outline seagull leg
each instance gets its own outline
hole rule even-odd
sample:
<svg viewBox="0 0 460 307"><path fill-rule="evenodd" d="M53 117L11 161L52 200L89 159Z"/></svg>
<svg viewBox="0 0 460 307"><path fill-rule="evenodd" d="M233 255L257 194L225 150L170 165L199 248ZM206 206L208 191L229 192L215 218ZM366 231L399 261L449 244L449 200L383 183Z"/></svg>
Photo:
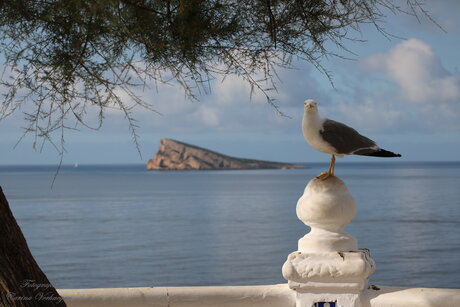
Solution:
<svg viewBox="0 0 460 307"><path fill-rule="evenodd" d="M334 176L335 167L335 163L336 159L335 160L335 155L333 154L331 159L331 163L330 174L332 176Z"/></svg>
<svg viewBox="0 0 460 307"><path fill-rule="evenodd" d="M333 153L332 155L329 168L327 172L323 172L319 174L316 178L322 180L324 180L330 177L330 176L334 176L335 162L335 156Z"/></svg>

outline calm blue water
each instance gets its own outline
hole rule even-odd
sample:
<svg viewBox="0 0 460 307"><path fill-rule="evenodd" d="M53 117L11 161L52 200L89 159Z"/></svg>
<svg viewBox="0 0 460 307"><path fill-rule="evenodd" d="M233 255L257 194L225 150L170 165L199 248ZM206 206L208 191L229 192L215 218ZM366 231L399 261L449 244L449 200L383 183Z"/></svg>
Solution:
<svg viewBox="0 0 460 307"><path fill-rule="evenodd" d="M297 249L297 240L310 229L296 218L295 206L306 184L314 175L327 168L327 164L313 164L312 169L294 170L160 172L145 171L143 166L97 166L63 167L52 190L51 185L55 167L24 166L20 167L0 167L0 182L36 260L57 288L81 288L104 287L228 285L270 284L283 283L281 268L288 254ZM344 180L357 202L358 217L345 229L357 238L360 247L369 248L377 264L377 271L371 276L371 283L386 285L460 288L460 163L405 163L397 162L350 164L338 162L335 173Z"/></svg>

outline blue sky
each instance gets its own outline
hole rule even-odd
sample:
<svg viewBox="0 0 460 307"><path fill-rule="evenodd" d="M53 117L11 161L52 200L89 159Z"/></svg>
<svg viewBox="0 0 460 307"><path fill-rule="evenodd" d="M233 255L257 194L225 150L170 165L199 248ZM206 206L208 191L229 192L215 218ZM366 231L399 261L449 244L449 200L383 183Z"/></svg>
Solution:
<svg viewBox="0 0 460 307"><path fill-rule="evenodd" d="M387 31L400 37L388 39L369 25L353 35L366 42L348 42L347 47L356 55L341 53L353 60L334 58L324 59L323 64L332 73L335 87L311 65L299 62L294 70L279 70L278 92L272 94L281 109L289 118L279 116L261 94L255 93L250 100L250 90L244 81L232 76L221 82L215 82L210 93L199 96L199 102L185 99L183 91L177 86L162 86L155 90L145 90L142 94L162 115L140 109L135 110L134 116L140 121L138 130L142 159L137 152L122 113L113 109L107 114L104 125L98 132L81 127L79 131L67 133L64 164L125 163L143 163L156 153L161 137L172 138L235 156L269 160L296 162L329 162L329 156L317 152L304 142L300 126L304 100L311 97L319 103L320 115L346 123L377 142L382 147L402 154L400 161L458 161L460 153L460 71L458 51L460 47L460 3L453 1L433 1L426 7L446 33L424 18L419 21L409 16L389 14L384 27ZM0 122L0 165L23 164L55 164L59 162L58 154L48 143L41 152L32 148L32 137L27 137L14 149L17 140L21 137L24 124L21 114L18 113ZM375 161L379 158L361 157L345 157L343 161Z"/></svg>

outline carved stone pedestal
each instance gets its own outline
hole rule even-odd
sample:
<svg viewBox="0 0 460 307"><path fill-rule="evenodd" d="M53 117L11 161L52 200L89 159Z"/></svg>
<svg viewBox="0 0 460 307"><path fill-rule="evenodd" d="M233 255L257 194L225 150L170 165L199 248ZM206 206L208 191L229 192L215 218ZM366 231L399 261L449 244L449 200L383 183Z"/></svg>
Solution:
<svg viewBox="0 0 460 307"><path fill-rule="evenodd" d="M311 231L298 241L298 251L291 253L282 268L283 275L288 281L290 288L297 291L297 307L327 306L360 307L360 295L367 287L368 277L375 271L375 264L367 249L357 249L357 240L342 229L356 216L356 208L354 200L342 180L336 177L331 177L325 180L314 179L309 182L297 204L297 216L307 225L311 227Z"/></svg>

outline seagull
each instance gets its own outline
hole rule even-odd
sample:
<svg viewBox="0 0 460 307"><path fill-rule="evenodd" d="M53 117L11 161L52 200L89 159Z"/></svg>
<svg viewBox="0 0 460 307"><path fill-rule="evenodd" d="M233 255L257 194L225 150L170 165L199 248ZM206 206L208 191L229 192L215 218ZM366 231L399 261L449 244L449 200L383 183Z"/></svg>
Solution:
<svg viewBox="0 0 460 307"><path fill-rule="evenodd" d="M309 99L304 102L304 113L302 123L302 129L305 140L314 148L318 151L332 155L329 168L327 172L323 172L315 178L323 180L334 175L335 157L342 157L346 155L357 155L383 157L401 157L401 155L382 149L372 140L362 135L352 128L342 123L319 116L317 104L313 99Z"/></svg>

